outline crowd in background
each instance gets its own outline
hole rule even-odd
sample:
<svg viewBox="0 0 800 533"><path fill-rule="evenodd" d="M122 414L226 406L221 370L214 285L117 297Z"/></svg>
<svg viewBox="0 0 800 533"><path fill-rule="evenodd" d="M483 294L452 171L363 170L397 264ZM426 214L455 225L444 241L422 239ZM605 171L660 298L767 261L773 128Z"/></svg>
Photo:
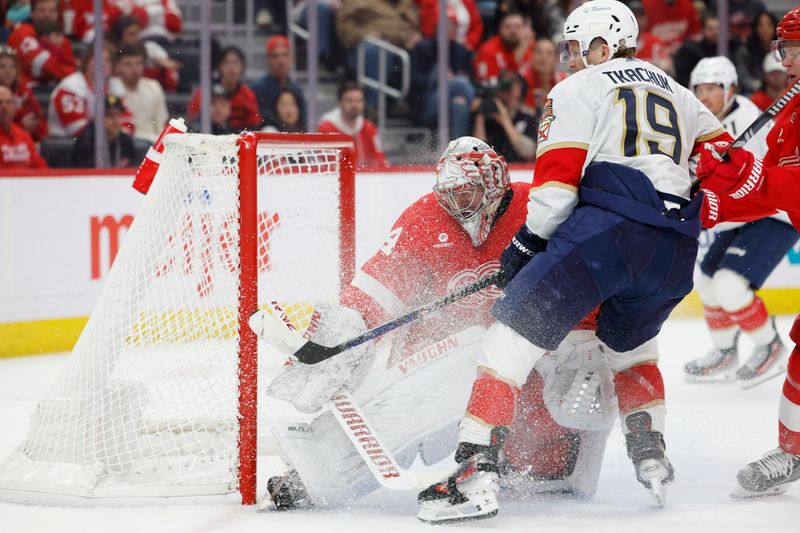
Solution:
<svg viewBox="0 0 800 533"><path fill-rule="evenodd" d="M69 156L50 163L91 167L94 160L94 103L97 93L105 97L108 166L135 166L171 116L165 95L188 90L184 115L194 132L199 130L201 93L180 78L184 67L172 51L184 36L179 0L103 0L103 80L95 80L92 0L0 0L0 168L46 166L38 150L57 139L68 139ZM451 138L471 134L487 141L510 162L529 162L535 159L537 125L550 89L568 75L558 61L557 45L564 19L576 2L569 0L447 0L447 20L449 55L447 90ZM367 36L382 39L409 52L412 80L408 96L392 108L419 126L435 129L438 117L438 0L318 0L319 65L341 79L336 107L323 114L315 130L352 135L361 167L387 166L375 122L378 94L355 83L356 48ZM260 79L245 80L245 53L235 46L214 46L213 77L210 114L213 134L237 133L245 129L281 132L305 132L307 104L302 86L290 78L295 55L285 35L289 17L305 26L309 14L301 1L288 13L283 1L261 3L256 23L269 33L264 38L267 61ZM717 55L719 27L714 0L629 0L640 26L637 56L658 66L686 86L691 72L701 58ZM739 92L751 98L762 110L781 94L787 83L786 71L769 53L776 28L776 15L760 0L729 0L729 57L737 67ZM367 74L377 78L377 48L365 46ZM389 62L387 75L390 82L399 76L399 65Z"/></svg>

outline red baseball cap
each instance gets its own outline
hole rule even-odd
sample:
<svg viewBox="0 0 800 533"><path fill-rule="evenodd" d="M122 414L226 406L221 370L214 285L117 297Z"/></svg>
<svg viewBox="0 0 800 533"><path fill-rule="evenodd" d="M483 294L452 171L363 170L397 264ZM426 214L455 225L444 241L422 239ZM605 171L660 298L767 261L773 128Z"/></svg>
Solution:
<svg viewBox="0 0 800 533"><path fill-rule="evenodd" d="M282 35L272 35L266 42L266 49L268 54L278 48L286 48L288 49L290 45L287 37Z"/></svg>

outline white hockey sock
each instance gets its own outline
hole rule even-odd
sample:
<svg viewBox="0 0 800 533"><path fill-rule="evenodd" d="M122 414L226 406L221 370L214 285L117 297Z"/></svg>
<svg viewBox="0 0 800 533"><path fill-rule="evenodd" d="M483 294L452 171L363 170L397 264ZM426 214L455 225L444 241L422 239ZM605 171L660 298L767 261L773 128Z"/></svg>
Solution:
<svg viewBox="0 0 800 533"><path fill-rule="evenodd" d="M736 339L736 335L739 329L738 327L730 327L732 328L709 329L712 345L717 349L726 349L734 346Z"/></svg>
<svg viewBox="0 0 800 533"><path fill-rule="evenodd" d="M746 332L756 346L761 346L770 343L775 337L777 333L772 320L768 319L763 325L753 330Z"/></svg>
<svg viewBox="0 0 800 533"><path fill-rule="evenodd" d="M489 446L491 441L491 432L493 428L470 417L466 416L459 424L459 442L466 442L478 445Z"/></svg>

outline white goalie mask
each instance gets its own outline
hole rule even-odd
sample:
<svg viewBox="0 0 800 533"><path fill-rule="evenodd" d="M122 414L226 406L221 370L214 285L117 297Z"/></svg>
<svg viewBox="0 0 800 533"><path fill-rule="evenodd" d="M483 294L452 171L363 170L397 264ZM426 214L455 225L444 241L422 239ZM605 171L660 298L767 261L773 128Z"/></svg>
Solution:
<svg viewBox="0 0 800 533"><path fill-rule="evenodd" d="M724 96L722 114L726 114L733 102L734 97L730 93L729 89L733 86L738 85L738 77L736 68L732 62L727 57L721 56L707 57L700 60L691 72L689 88L694 93L697 86L703 84L712 84L719 85L723 88Z"/></svg>
<svg viewBox="0 0 800 533"><path fill-rule="evenodd" d="M576 41L580 48L581 58L585 66L589 67L587 59L591 42L596 38L602 38L609 47L612 56L619 50L621 41L625 48L635 48L638 36L639 29L634 13L624 4L615 0L594 0L585 3L572 11L565 21L562 33L562 40L559 44L559 56L562 63L567 63L571 54L569 46L569 41Z"/></svg>
<svg viewBox="0 0 800 533"><path fill-rule="evenodd" d="M467 136L455 140L450 143L438 162L436 170L436 184L433 190L438 203L452 216L456 219L468 234L474 246L480 246L488 237L502 199L510 187L508 170L504 157L500 156L486 143L479 139Z"/></svg>

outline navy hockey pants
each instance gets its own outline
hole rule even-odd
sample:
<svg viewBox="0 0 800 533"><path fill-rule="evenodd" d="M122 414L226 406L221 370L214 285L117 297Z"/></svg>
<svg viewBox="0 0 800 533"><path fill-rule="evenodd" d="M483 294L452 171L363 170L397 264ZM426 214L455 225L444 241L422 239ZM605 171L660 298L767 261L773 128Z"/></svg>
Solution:
<svg viewBox="0 0 800 533"><path fill-rule="evenodd" d="M584 205L577 208L552 236L545 251L534 256L509 284L492 310L496 317L540 348L554 351L568 333L592 310L600 306L597 322L597 336L611 348L619 352L629 351L656 336L672 310L693 288L692 276L698 248L698 240L670 229L648 226L597 207Z"/></svg>

